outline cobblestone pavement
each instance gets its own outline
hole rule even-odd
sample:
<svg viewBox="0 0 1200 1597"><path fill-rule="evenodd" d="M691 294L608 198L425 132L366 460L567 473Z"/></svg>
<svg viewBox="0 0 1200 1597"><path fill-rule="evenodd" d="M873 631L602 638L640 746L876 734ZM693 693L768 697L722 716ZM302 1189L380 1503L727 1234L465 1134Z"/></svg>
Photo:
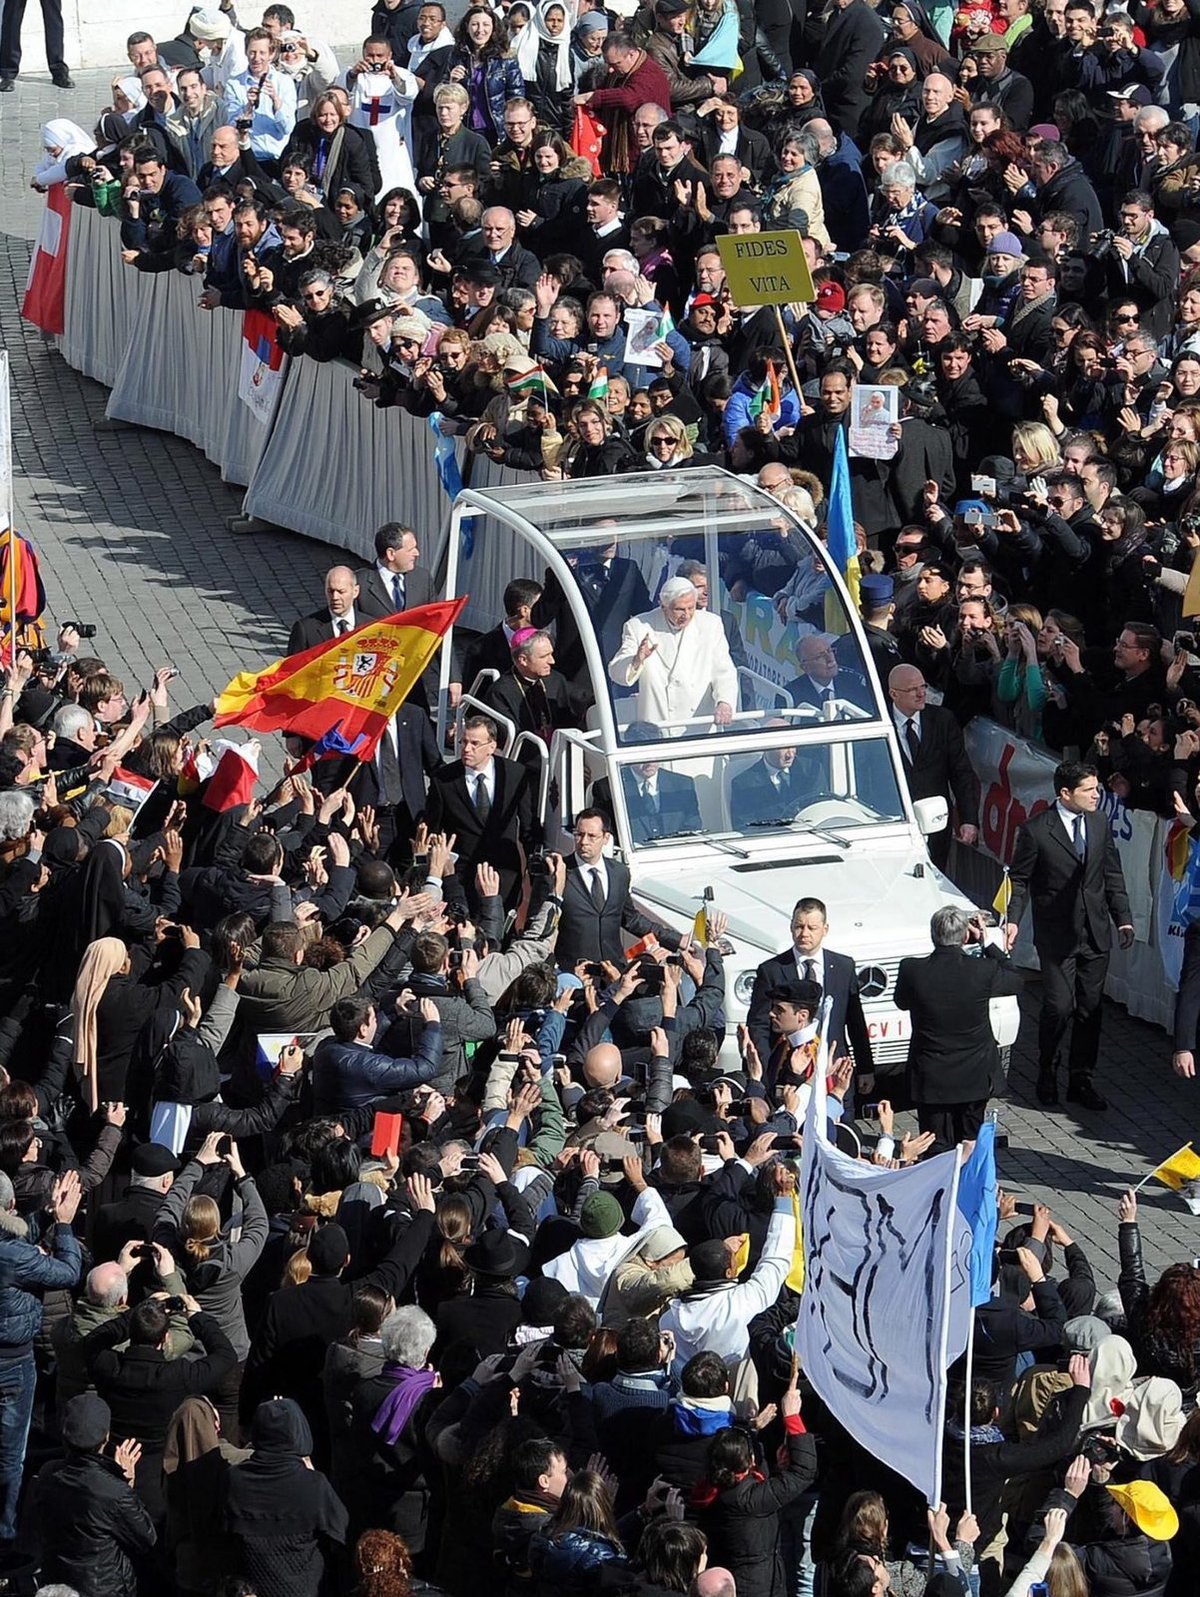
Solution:
<svg viewBox="0 0 1200 1597"><path fill-rule="evenodd" d="M226 532L223 519L238 509L239 497L196 449L174 437L138 429L94 432L105 405L105 390L72 372L16 315L42 201L28 189L44 119L64 114L86 125L107 97L108 73L80 72L74 94L55 91L44 76L19 79L17 93L0 97L0 187L5 217L0 243L0 327L12 358L18 523L29 531L42 554L52 615L96 621L98 650L121 665L129 680L145 682L156 665L170 660L181 672L177 702L188 705L207 697L235 671L283 647L291 619L319 603L321 577L333 554L327 546L279 531L247 539ZM1026 1003L1027 1021L1013 1056L1008 1095L998 1106L1010 1147L1000 1155L1001 1181L1022 1197L1049 1200L1064 1225L1093 1255L1098 1281L1116 1284L1116 1200L1121 1190L1199 1130L1196 1089L1169 1074L1169 1041L1164 1033L1108 1006L1100 1081L1113 1106L1105 1116L1043 1110L1033 1101L1035 988ZM1144 1239L1150 1269L1200 1253L1200 1225L1173 1194L1155 1184L1142 1195Z"/></svg>

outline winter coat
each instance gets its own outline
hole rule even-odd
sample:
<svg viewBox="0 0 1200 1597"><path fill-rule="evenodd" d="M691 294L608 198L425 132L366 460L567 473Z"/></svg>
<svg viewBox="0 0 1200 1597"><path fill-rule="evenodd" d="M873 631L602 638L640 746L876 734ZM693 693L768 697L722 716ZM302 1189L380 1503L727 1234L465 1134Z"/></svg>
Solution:
<svg viewBox="0 0 1200 1597"><path fill-rule="evenodd" d="M46 1225L47 1216L35 1215L24 1221L11 1211L0 1211L0 1353L12 1356L30 1348L43 1323L42 1292L45 1288L70 1289L77 1284L81 1272L82 1258L80 1246L69 1225L51 1221ZM48 1255L36 1244L43 1240L50 1250Z"/></svg>
<svg viewBox="0 0 1200 1597"><path fill-rule="evenodd" d="M190 1263L179 1232L184 1208L206 1168L194 1158L178 1175L161 1210L154 1237L166 1247L186 1271L190 1290L206 1314L212 1315L233 1346L239 1362L246 1360L250 1346L241 1297L242 1283L265 1246L269 1229L267 1213L252 1178L246 1177L236 1183L243 1210L240 1231L236 1239L225 1229L210 1246L207 1259Z"/></svg>
<svg viewBox="0 0 1200 1597"><path fill-rule="evenodd" d="M1139 1226L1135 1221L1120 1224L1118 1236L1121 1268L1117 1286L1127 1319L1126 1334L1137 1356L1139 1374L1147 1376L1160 1376L1176 1381L1185 1397L1194 1399L1200 1387L1200 1344L1185 1350L1168 1344L1145 1323L1151 1292L1145 1276Z"/></svg>
<svg viewBox="0 0 1200 1597"><path fill-rule="evenodd" d="M44 1550L40 1572L42 1584L61 1583L91 1597L133 1597L137 1589L137 1565L146 1559L156 1544L156 1534L151 1518L116 1463L95 1453L69 1452L66 1457L46 1463L35 1478L31 1493L31 1513Z"/></svg>
<svg viewBox="0 0 1200 1597"><path fill-rule="evenodd" d="M406 1091L431 1082L438 1076L443 1057L442 1028L439 1024L425 1025L416 1038L412 1057L394 1057L368 1046L326 1038L318 1045L313 1064L314 1113L321 1115L371 1104L392 1093Z"/></svg>
<svg viewBox="0 0 1200 1597"><path fill-rule="evenodd" d="M525 91L524 81L516 58L491 56L483 63L482 100L478 98L479 88L474 80L470 51L460 48L455 51L451 63L451 70L457 66L465 67L467 75L461 83L471 97L471 108L468 114L468 125L477 131L484 131L493 143L504 136L504 106L509 99L524 97ZM474 114L478 109L488 126L486 130L475 129Z"/></svg>
<svg viewBox="0 0 1200 1597"><path fill-rule="evenodd" d="M780 1547L780 1511L799 1500L815 1479L817 1465L815 1443L797 1416L786 1436L787 1461L782 1473L763 1479L752 1472L734 1485L719 1489L702 1484L692 1493L691 1505L697 1523L708 1539L708 1555L714 1566L728 1568L735 1578L738 1597L782 1597L786 1587Z"/></svg>
<svg viewBox="0 0 1200 1597"><path fill-rule="evenodd" d="M561 1593L568 1597L596 1589L603 1574L611 1575L615 1565L624 1561L624 1555L613 1542L601 1534L580 1528L569 1531L553 1539L543 1529L533 1536L529 1545L529 1562L537 1597L557 1597Z"/></svg>

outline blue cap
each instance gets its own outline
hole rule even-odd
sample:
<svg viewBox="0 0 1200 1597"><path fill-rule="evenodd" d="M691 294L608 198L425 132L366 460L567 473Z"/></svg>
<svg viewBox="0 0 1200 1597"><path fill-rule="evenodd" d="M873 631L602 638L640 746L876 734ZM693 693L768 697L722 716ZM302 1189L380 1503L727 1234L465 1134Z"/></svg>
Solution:
<svg viewBox="0 0 1200 1597"><path fill-rule="evenodd" d="M860 595L864 606L869 604L872 608L879 607L892 602L895 592L895 581L886 574L873 573L862 577L860 584Z"/></svg>
<svg viewBox="0 0 1200 1597"><path fill-rule="evenodd" d="M559 972L557 979L556 991L559 996L566 991L582 990L583 986L582 980L572 972Z"/></svg>
<svg viewBox="0 0 1200 1597"><path fill-rule="evenodd" d="M978 511L982 513L988 513L989 507L985 501L979 498L972 498L959 501L955 506L955 516L963 516L970 511Z"/></svg>

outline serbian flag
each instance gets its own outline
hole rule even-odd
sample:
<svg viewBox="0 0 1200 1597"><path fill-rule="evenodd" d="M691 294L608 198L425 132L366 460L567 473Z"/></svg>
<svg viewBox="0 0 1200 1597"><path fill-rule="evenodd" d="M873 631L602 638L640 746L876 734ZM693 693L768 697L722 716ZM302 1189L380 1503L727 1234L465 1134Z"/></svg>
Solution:
<svg viewBox="0 0 1200 1597"><path fill-rule="evenodd" d="M216 767L201 799L202 806L212 811L222 813L250 802L258 774L260 747L256 739L244 744L234 744L226 740L218 740L214 749L219 755Z"/></svg>
<svg viewBox="0 0 1200 1597"><path fill-rule="evenodd" d="M243 314L242 355L238 385L238 396L265 427L270 424L282 385L284 354L275 340L275 324L272 317L258 309L246 309Z"/></svg>
<svg viewBox="0 0 1200 1597"><path fill-rule="evenodd" d="M22 318L29 321L46 334L62 335L64 328L66 262L71 220L71 202L64 185L55 183L46 193L46 202L34 247L21 313Z"/></svg>
<svg viewBox="0 0 1200 1597"><path fill-rule="evenodd" d="M259 673L245 672L234 678L217 700L214 725L241 725L261 732L280 731L320 741L333 731L350 745L361 762L372 758L389 719L404 701L436 651L440 639L457 618L468 599L464 595L452 601L440 601L362 624L342 637L334 637L300 653L278 661Z"/></svg>

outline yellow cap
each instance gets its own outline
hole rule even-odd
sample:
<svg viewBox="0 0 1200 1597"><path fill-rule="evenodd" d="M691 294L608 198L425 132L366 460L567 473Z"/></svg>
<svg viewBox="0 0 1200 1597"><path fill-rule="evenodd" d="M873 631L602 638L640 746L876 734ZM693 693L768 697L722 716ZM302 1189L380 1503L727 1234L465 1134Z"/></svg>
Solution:
<svg viewBox="0 0 1200 1597"><path fill-rule="evenodd" d="M1124 1485L1110 1485L1106 1488L1125 1512L1145 1535L1155 1540L1166 1541L1174 1537L1179 1529L1179 1519L1175 1509L1157 1484L1143 1480L1135 1480Z"/></svg>

